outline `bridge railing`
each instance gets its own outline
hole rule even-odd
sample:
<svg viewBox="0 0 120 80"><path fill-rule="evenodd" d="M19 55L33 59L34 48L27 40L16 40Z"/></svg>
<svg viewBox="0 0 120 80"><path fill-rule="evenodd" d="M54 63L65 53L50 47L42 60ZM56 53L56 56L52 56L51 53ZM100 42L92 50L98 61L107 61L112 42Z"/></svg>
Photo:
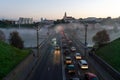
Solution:
<svg viewBox="0 0 120 80"><path fill-rule="evenodd" d="M90 56L100 64L113 76L116 80L120 80L120 72L119 72L116 70L102 59L99 57L94 53L89 53Z"/></svg>

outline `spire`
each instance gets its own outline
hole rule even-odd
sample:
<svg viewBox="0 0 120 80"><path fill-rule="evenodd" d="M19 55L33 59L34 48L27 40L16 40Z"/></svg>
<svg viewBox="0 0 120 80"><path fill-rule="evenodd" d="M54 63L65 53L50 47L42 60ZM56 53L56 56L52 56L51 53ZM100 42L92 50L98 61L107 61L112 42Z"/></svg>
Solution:
<svg viewBox="0 0 120 80"><path fill-rule="evenodd" d="M66 12L65 11L64 18L64 20L67 16Z"/></svg>
<svg viewBox="0 0 120 80"><path fill-rule="evenodd" d="M67 17L66 11L65 13L65 17Z"/></svg>

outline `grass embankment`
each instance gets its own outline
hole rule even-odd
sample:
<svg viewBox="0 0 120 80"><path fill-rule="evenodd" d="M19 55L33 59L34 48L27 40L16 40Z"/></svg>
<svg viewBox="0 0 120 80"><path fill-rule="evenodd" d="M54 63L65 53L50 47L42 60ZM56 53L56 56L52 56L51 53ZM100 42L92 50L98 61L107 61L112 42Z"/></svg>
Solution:
<svg viewBox="0 0 120 80"><path fill-rule="evenodd" d="M96 51L97 55L101 57L103 59L114 68L118 71L120 72L120 38L116 40L115 40L107 45L103 47Z"/></svg>
<svg viewBox="0 0 120 80"><path fill-rule="evenodd" d="M21 50L11 46L1 41L0 42L0 80L2 80L2 78L6 76L14 67L15 69L15 66L21 62L29 53L30 50Z"/></svg>

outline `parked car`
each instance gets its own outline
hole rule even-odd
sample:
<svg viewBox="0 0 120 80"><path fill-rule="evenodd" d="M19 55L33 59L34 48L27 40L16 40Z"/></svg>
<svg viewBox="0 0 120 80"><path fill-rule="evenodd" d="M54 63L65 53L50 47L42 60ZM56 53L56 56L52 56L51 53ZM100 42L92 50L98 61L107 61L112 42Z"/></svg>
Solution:
<svg viewBox="0 0 120 80"><path fill-rule="evenodd" d="M84 79L87 80L98 80L98 78L94 73L88 72L84 74Z"/></svg>
<svg viewBox="0 0 120 80"><path fill-rule="evenodd" d="M72 64L72 60L71 57L67 56L65 62L67 64Z"/></svg>
<svg viewBox="0 0 120 80"><path fill-rule="evenodd" d="M76 51L76 48L75 47L71 47L71 51Z"/></svg>
<svg viewBox="0 0 120 80"><path fill-rule="evenodd" d="M68 74L75 74L75 66L72 64L66 66L66 70Z"/></svg>
<svg viewBox="0 0 120 80"><path fill-rule="evenodd" d="M78 60L82 59L82 57L80 53L75 53L75 59Z"/></svg>
<svg viewBox="0 0 120 80"><path fill-rule="evenodd" d="M88 64L86 60L79 60L78 65L79 65L81 69L88 69Z"/></svg>

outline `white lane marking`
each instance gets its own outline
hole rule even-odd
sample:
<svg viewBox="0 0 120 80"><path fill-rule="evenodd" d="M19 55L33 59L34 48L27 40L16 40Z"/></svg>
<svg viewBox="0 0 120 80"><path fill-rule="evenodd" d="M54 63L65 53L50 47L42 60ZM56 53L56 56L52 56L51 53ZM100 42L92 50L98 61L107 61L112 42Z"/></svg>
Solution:
<svg viewBox="0 0 120 80"><path fill-rule="evenodd" d="M78 70L78 74L80 77L80 72Z"/></svg>
<svg viewBox="0 0 120 80"><path fill-rule="evenodd" d="M49 66L48 68L48 72L50 70Z"/></svg>

